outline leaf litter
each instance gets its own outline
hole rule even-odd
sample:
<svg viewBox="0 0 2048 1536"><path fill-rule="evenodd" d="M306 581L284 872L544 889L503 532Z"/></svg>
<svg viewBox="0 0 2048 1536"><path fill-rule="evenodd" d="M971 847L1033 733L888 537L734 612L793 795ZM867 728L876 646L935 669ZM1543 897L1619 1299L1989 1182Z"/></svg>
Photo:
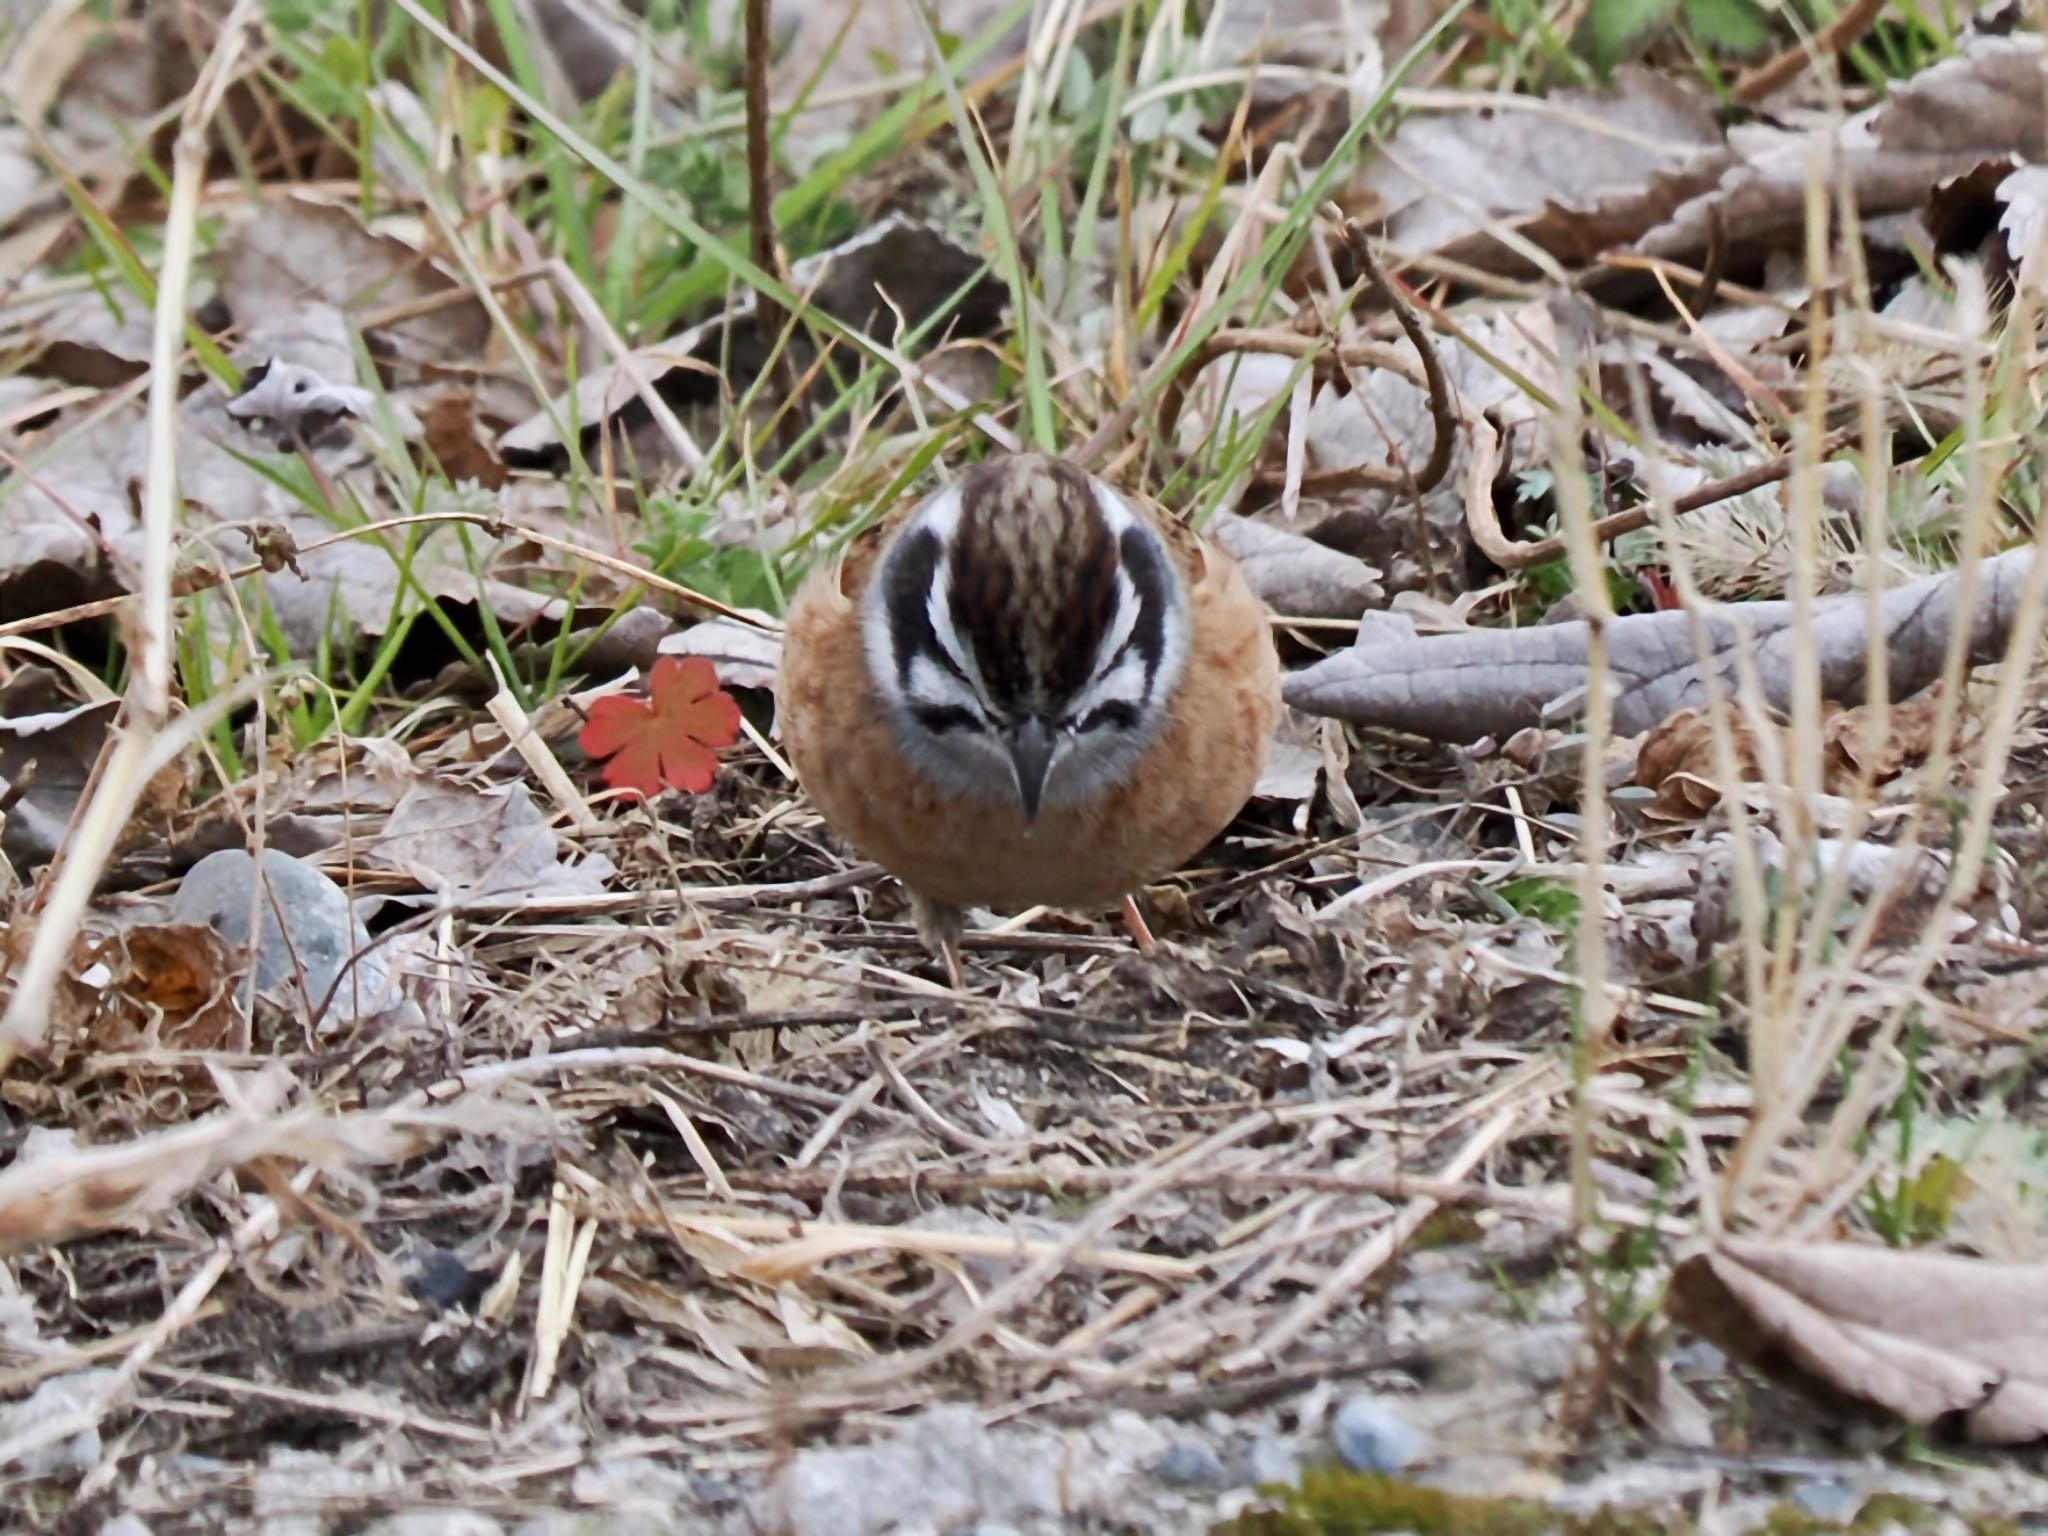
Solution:
<svg viewBox="0 0 2048 1536"><path fill-rule="evenodd" d="M416 53L337 93L354 26L240 7L251 69L206 94L231 7L16 10L1 214L0 803L10 875L0 1102L0 1471L23 1504L171 1529L400 1528L408 1510L485 1529L640 1515L662 1530L1205 1530L1291 1517L1257 1490L1349 1468L1547 1509L1767 1516L1775 1497L1904 1490L1970 1518L2040 1505L2033 1473L1843 1454L1850 1409L1992 1445L2042 1434L2025 1318L2041 1281L2031 1115L2048 901L2035 368L2040 39L1987 19L1912 67L1891 24L1742 78L1767 110L1727 126L1686 39L1650 34L1608 82L1484 14L1436 34L1400 8L1224 8L1201 19L949 7L935 36L886 6L783 11L778 241L752 245L736 93L649 22L541 3L526 65L401 3ZM1097 468L1207 522L1275 607L1293 708L1239 824L1145 902L1163 952L1137 957L1089 914L974 915L964 992L935 979L896 888L842 850L801 798L775 743L776 612L810 560L942 470L1034 434L1039 413ZM197 215L143 168L152 128L193 109L207 160ZM172 372L149 374L157 286L181 237L200 247ZM1819 156L1863 220L1805 248ZM176 448L178 525L167 568L147 511L165 464L151 409ZM138 732L162 758L118 803L104 781ZM80 842L119 804L106 859L68 910ZM174 661L175 709L139 713L156 644ZM758 294L700 229L747 249L783 294ZM65 941L46 997L22 998L45 934ZM958 64L958 98L917 80L934 45ZM168 568L177 630L150 637L152 584ZM1707 1344L1825 1390L1819 1407Z"/></svg>

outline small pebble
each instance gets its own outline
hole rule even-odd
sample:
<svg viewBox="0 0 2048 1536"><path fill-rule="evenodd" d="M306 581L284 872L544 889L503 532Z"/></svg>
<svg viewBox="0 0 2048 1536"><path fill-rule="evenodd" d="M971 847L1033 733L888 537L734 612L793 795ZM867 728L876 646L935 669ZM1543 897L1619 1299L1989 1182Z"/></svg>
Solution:
<svg viewBox="0 0 2048 1536"><path fill-rule="evenodd" d="M1384 1475L1401 1472L1427 1456L1428 1439L1410 1424L1388 1399L1364 1394L1348 1397L1337 1409L1331 1421L1331 1438L1342 1461L1354 1471Z"/></svg>
<svg viewBox="0 0 2048 1536"><path fill-rule="evenodd" d="M1180 1440L1174 1442L1150 1466L1151 1475L1161 1482L1173 1487L1223 1487L1230 1481L1227 1471L1217 1456L1206 1446L1196 1441Z"/></svg>
<svg viewBox="0 0 2048 1536"><path fill-rule="evenodd" d="M178 921L210 925L233 945L250 945L252 909L260 916L260 938L255 946L256 982L261 991L293 982L302 966L307 994L315 1007L325 1001L353 954L370 946L366 929L354 916L346 891L317 868L276 849L264 849L262 865L266 893L253 900L257 860L242 849L223 849L201 859L188 871L169 904ZM340 989L333 1006L343 1016L351 1016L353 1001L374 1002L385 984L385 966L372 949L349 972L351 984Z"/></svg>
<svg viewBox="0 0 2048 1536"><path fill-rule="evenodd" d="M405 1280L406 1286L416 1299L438 1310L458 1305L479 1296L489 1283L489 1276L476 1273L459 1255L445 1248L436 1246L426 1248L416 1255L412 1267Z"/></svg>
<svg viewBox="0 0 2048 1536"><path fill-rule="evenodd" d="M739 1504L740 1492L729 1478L698 1474L691 1477L689 1483L690 1492L696 1499L715 1509L729 1508Z"/></svg>
<svg viewBox="0 0 2048 1536"><path fill-rule="evenodd" d="M1848 1484L1834 1479L1817 1478L1800 1481L1791 1491L1792 1502L1804 1513L1816 1520L1844 1525L1852 1520L1864 1502L1863 1495Z"/></svg>

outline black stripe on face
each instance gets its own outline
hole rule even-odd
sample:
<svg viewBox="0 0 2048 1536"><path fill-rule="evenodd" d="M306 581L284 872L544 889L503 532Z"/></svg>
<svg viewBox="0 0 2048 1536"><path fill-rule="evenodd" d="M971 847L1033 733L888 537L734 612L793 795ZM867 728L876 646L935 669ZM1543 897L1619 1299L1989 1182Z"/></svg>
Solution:
<svg viewBox="0 0 2048 1536"><path fill-rule="evenodd" d="M906 687L913 664L919 658L928 659L965 682L961 669L938 641L930 615L930 597L944 548L938 535L929 528L910 533L889 564L886 589L883 596L899 683Z"/></svg>
<svg viewBox="0 0 2048 1536"><path fill-rule="evenodd" d="M1166 616L1171 604L1171 581L1156 540L1136 526L1124 530L1119 545L1124 570L1130 578L1137 607L1135 619L1127 644L1144 658L1148 688L1164 657Z"/></svg>
<svg viewBox="0 0 2048 1536"><path fill-rule="evenodd" d="M911 718L926 731L935 735L942 735L950 732L980 730L983 722L968 708L954 706L913 704L910 708Z"/></svg>
<svg viewBox="0 0 2048 1536"><path fill-rule="evenodd" d="M1114 700L1098 705L1076 720L1074 728L1080 733L1104 727L1128 730L1135 729L1140 721L1140 711L1136 704L1128 701Z"/></svg>

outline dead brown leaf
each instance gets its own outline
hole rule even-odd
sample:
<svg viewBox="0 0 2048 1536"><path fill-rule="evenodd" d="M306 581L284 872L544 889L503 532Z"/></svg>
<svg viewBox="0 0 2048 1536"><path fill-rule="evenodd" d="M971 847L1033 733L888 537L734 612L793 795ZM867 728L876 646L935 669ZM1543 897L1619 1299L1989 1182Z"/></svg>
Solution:
<svg viewBox="0 0 2048 1536"><path fill-rule="evenodd" d="M211 928L197 923L140 923L123 930L100 949L98 960L110 973L101 993L100 1014L90 1042L96 1048L126 1047L141 1043L188 1051L223 1050L246 1052L250 1047L249 1020L237 1001L237 985L246 973L246 958Z"/></svg>
<svg viewBox="0 0 2048 1536"><path fill-rule="evenodd" d="M289 343L304 332L309 309L341 310L357 326L368 324L371 348L410 364L475 361L489 340L491 321L483 306L421 251L397 235L365 227L353 210L294 190L266 198L229 239L221 257L221 295L233 313L238 331L253 346L326 371L332 379L347 383L352 357L334 361L295 353Z"/></svg>
<svg viewBox="0 0 2048 1536"><path fill-rule="evenodd" d="M1932 732L1939 707L1939 687L1890 706L1881 719L1875 707L1823 703L1822 744L1822 787L1829 794L1846 794L1867 776L1874 785L1894 778L1910 763L1923 760L1933 748ZM1674 820L1692 820L1719 804L1724 791L1715 755L1712 714L1705 707L1689 707L1673 714L1645 735L1638 749L1635 783L1656 793L1650 813ZM1725 710L1737 774L1746 783L1762 779L1757 741L1747 718L1738 711Z"/></svg>
<svg viewBox="0 0 2048 1536"><path fill-rule="evenodd" d="M1517 242L1544 252L1569 268L1584 265L1601 251L1639 238L1716 181L1731 161L1711 98L1645 67L1619 70L1613 90L1560 93L1547 97L1475 98L1448 111L1410 115L1363 177L1363 187L1386 202L1388 240L1411 255L1434 254L1482 269L1521 273L1533 266Z"/></svg>
<svg viewBox="0 0 2048 1536"><path fill-rule="evenodd" d="M476 397L473 390L460 389L441 394L420 412L425 447L453 483L472 481L493 492L503 486L508 474L478 423Z"/></svg>
<svg viewBox="0 0 2048 1536"><path fill-rule="evenodd" d="M642 382L675 412L707 407L749 386L761 363L753 325L754 297L750 291L720 316L638 349L622 364L584 371L572 395L560 397L504 434L497 445L508 466L550 468L566 463L561 434L568 423L576 423L586 456L596 459L596 433L608 425L624 437L619 457L643 470L672 461L676 453L651 424L652 412L641 392ZM793 264L789 283L817 311L850 328L884 340L925 323L962 286L982 275L973 293L950 316L947 329L953 337L990 335L997 326L1003 303L1002 285L986 275L982 255L924 223L892 215L841 245ZM800 358L808 354L808 340L800 333L790 343Z"/></svg>
<svg viewBox="0 0 2048 1536"><path fill-rule="evenodd" d="M1356 556L1318 542L1300 533L1274 524L1232 514L1221 514L1211 523L1209 533L1237 559L1251 585L1275 612L1284 616L1352 619L1385 601L1378 570Z"/></svg>
<svg viewBox="0 0 2048 1536"><path fill-rule="evenodd" d="M409 874L427 889L470 898L489 896L504 899L591 894L601 890L613 867L602 854L572 862L564 858L548 817L521 782L482 790L444 781L422 780L405 793L393 810L383 833L365 857L368 864Z"/></svg>
<svg viewBox="0 0 2048 1536"><path fill-rule="evenodd" d="M1895 86L1879 104L1844 119L1821 119L1801 127L1745 125L1730 132L1729 142L1738 159L1713 188L1688 202L1638 243L1644 253L1680 260L1697 260L1710 248L1717 218L1730 265L1750 268L1772 249L1798 247L1816 146L1826 140L1834 145L1829 177L1852 194L1864 219L1920 209L1940 182L2007 155L2033 164L2048 159L2048 105L2041 88L2045 40L2036 33L2009 37L1975 36L1959 52Z"/></svg>
<svg viewBox="0 0 2048 1536"><path fill-rule="evenodd" d="M1896 1250L1855 1243L1795 1243L1726 1238L1714 1249L1684 1261L1674 1275L1668 1306L1675 1318L1755 1365L1873 1410L1923 1426L1962 1413L1970 1439L1981 1444L2016 1444L2048 1437L2048 1265L2001 1263L1952 1254Z"/></svg>

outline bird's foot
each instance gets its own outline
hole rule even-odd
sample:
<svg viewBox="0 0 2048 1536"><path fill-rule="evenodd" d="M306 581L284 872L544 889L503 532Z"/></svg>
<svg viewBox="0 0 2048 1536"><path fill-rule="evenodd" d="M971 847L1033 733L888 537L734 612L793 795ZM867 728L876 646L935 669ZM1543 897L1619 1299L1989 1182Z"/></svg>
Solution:
<svg viewBox="0 0 2048 1536"><path fill-rule="evenodd" d="M926 947L940 958L945 968L949 987L960 991L964 986L964 976L958 939L965 929L965 914L961 908L933 901L912 890L909 894L913 917L918 934Z"/></svg>
<svg viewBox="0 0 2048 1536"><path fill-rule="evenodd" d="M1134 895L1126 895L1122 900L1121 907L1122 917L1139 953L1148 956L1155 954L1159 946L1147 923Z"/></svg>

